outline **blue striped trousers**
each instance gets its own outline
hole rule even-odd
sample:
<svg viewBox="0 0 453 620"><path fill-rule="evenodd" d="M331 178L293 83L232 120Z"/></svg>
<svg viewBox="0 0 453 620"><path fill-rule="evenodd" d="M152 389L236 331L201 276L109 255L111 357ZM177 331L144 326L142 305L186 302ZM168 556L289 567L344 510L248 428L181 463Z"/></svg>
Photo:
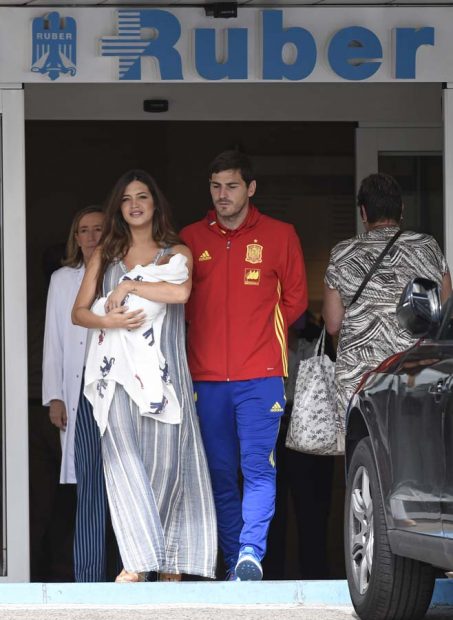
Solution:
<svg viewBox="0 0 453 620"><path fill-rule="evenodd" d="M83 394L83 380L78 408L75 431L75 467L77 483L77 505L74 544L74 572L76 582L99 582L106 581L106 526L107 504L99 430L92 413L92 407Z"/></svg>

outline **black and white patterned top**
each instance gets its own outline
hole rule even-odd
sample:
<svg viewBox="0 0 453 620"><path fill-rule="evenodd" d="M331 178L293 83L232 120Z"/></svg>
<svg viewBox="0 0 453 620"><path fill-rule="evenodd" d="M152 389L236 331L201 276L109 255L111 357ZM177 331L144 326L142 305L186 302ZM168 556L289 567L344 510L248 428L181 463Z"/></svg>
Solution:
<svg viewBox="0 0 453 620"><path fill-rule="evenodd" d="M404 287L413 277L426 277L441 285L443 275L448 272L448 265L435 239L429 235L407 231L403 232L388 252L353 306L348 308L353 297L374 262L397 230L396 225L375 229L339 243L332 250L324 281L328 287L338 291L346 309L339 337L336 366L336 384L338 412L344 418L348 403L364 372L373 368L390 355L410 347L415 341L411 334L399 326L396 316L396 307Z"/></svg>

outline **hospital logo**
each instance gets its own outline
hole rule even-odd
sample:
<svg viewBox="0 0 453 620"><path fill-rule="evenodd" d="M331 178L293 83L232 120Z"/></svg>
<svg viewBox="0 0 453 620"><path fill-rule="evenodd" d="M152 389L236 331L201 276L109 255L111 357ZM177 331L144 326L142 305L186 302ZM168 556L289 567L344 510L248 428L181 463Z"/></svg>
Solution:
<svg viewBox="0 0 453 620"><path fill-rule="evenodd" d="M212 259L212 258L208 251L206 250L204 251L203 251L201 255L200 255L198 260L201 261L207 261Z"/></svg>
<svg viewBox="0 0 453 620"><path fill-rule="evenodd" d="M119 80L141 80L141 57L150 57L159 58L159 68L162 79L168 79L167 75L174 79L183 79L182 72L181 58L173 46L179 38L181 33L181 27L179 21L170 12L157 9L120 9L117 11L118 21L117 36L105 36L101 38L101 55L119 58ZM147 39L142 39L142 28L147 30Z"/></svg>
<svg viewBox="0 0 453 620"><path fill-rule="evenodd" d="M253 269L247 268L245 269L244 278L244 284L251 285L259 285L260 281L260 277L261 271L260 269Z"/></svg>
<svg viewBox="0 0 453 620"><path fill-rule="evenodd" d="M262 262L262 258L263 246L256 243L247 245L245 261L254 264Z"/></svg>
<svg viewBox="0 0 453 620"><path fill-rule="evenodd" d="M51 12L43 17L33 18L32 27L32 64L31 71L47 75L53 81L59 78L61 74L67 74L73 77L76 73L76 65L77 27L75 19L71 17L60 17L59 12Z"/></svg>

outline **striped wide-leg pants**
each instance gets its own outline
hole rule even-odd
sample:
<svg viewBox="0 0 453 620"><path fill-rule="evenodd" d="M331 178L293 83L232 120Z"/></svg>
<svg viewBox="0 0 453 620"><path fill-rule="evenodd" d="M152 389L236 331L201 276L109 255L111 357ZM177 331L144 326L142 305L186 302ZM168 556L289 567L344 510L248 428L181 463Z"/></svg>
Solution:
<svg viewBox="0 0 453 620"><path fill-rule="evenodd" d="M100 435L98 427L94 419L91 406L83 394L83 381L77 415L75 431L75 467L77 483L77 505L74 544L74 573L76 582L97 582L106 581L106 524L107 502L103 470Z"/></svg>
<svg viewBox="0 0 453 620"><path fill-rule="evenodd" d="M121 386L117 385L110 409L107 428L102 438L102 449L106 486L112 522L124 567L129 572L155 571L180 572L177 560L180 532L182 485L178 453L180 426L161 423L142 415Z"/></svg>

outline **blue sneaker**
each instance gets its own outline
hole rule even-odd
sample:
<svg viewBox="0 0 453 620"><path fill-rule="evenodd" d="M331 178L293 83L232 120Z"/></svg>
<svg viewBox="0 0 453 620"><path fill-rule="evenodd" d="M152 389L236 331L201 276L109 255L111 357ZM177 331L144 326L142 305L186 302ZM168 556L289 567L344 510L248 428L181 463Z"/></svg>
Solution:
<svg viewBox="0 0 453 620"><path fill-rule="evenodd" d="M263 572L260 560L251 546L246 546L241 549L235 569L236 578L242 581L257 581L261 580L263 576Z"/></svg>

